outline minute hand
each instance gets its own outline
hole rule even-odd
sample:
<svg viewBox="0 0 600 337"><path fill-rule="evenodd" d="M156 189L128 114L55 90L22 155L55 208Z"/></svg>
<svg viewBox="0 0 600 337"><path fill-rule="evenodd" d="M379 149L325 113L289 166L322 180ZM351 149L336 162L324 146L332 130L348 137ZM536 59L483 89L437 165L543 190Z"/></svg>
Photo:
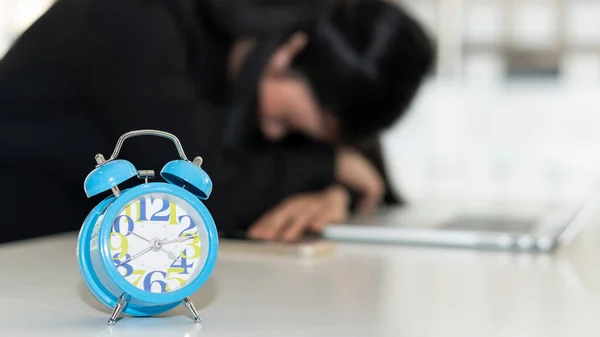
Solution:
<svg viewBox="0 0 600 337"><path fill-rule="evenodd" d="M190 235L185 235L187 236L180 237L176 239L168 240L164 240L161 242L164 246L164 244L168 244L182 242L186 241L190 239L193 239L194 237Z"/></svg>

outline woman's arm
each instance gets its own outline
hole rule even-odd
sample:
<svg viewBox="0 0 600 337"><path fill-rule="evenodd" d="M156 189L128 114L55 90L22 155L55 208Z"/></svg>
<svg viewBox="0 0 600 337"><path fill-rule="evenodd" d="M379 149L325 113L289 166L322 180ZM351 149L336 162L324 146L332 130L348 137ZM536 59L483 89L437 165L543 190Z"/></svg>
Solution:
<svg viewBox="0 0 600 337"><path fill-rule="evenodd" d="M385 191L383 199L383 203L386 205L403 205L405 201L394 189L392 186L389 174L384 161L383 153L381 143L379 137L371 137L360 142L355 145L358 151L372 163L380 174L385 186Z"/></svg>

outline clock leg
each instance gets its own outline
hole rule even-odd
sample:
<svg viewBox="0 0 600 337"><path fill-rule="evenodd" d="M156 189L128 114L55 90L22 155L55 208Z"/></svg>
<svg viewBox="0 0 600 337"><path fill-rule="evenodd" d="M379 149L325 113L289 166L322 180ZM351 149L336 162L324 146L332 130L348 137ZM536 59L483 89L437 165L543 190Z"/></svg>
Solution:
<svg viewBox="0 0 600 337"><path fill-rule="evenodd" d="M119 297L119 298L117 302L109 320L108 321L108 325L110 326L114 326L117 318L125 307L127 303L127 300L125 294L124 294Z"/></svg>
<svg viewBox="0 0 600 337"><path fill-rule="evenodd" d="M183 303L190 312L193 318L195 323L200 323L202 322L202 318L198 315L198 313L191 300L189 297L187 297L181 301L183 302Z"/></svg>

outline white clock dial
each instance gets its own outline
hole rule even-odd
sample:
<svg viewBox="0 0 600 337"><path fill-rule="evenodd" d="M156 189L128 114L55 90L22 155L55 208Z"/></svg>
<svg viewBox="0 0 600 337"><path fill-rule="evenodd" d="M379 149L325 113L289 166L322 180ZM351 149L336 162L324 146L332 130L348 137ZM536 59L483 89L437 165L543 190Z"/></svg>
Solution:
<svg viewBox="0 0 600 337"><path fill-rule="evenodd" d="M131 202L124 207L114 221L110 235L110 251L116 268L127 281L138 288L151 293L160 293L171 292L183 287L195 279L202 269L206 261L208 249L208 238L202 218L193 207L181 199L172 195L161 193L151 193L142 196Z"/></svg>

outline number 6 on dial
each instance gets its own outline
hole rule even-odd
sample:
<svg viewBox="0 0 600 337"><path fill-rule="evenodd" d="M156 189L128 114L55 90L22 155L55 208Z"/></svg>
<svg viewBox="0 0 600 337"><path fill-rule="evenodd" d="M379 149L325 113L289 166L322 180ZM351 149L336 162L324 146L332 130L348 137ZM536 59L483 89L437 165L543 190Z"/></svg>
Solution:
<svg viewBox="0 0 600 337"><path fill-rule="evenodd" d="M201 200L207 200L212 191L212 180L201 167L202 160L199 156L192 161L188 160L178 139L172 134L154 130L140 130L127 133L120 137L111 157L107 160L100 154L96 155L97 167L86 177L84 188L88 198L110 190L113 194L98 204L89 214L83 223L78 239L77 254L80 272L87 288L100 303L113 310L107 324L114 325L120 314L132 316L151 316L163 313L181 304L187 307L195 322L202 322L190 298L206 281L213 271L218 251L218 233L212 216ZM181 158L167 163L159 173L166 182L148 182L155 174L150 170L137 170L128 160L116 159L124 141L128 138L143 135L157 136L173 140ZM145 180L140 185L121 191L117 185L135 177Z"/></svg>

